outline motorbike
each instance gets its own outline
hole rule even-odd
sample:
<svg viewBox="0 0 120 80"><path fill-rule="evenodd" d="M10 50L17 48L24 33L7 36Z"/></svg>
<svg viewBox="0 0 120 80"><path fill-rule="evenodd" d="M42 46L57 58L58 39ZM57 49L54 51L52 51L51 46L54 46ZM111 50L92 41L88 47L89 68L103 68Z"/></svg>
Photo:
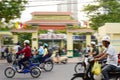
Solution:
<svg viewBox="0 0 120 80"><path fill-rule="evenodd" d="M83 65L82 61L79 65L83 66L84 68L83 72L79 72L72 75L74 76L70 79L73 80L95 80L94 75L93 73L92 75L91 69L92 71L92 67L94 63L93 59L94 60L93 58L89 59L91 58L88 58L88 63L90 63L86 65L85 61ZM115 71L113 71L109 72L110 79L120 80L120 66L118 66ZM106 63L104 61L100 61L101 65L102 64ZM102 77L100 77L101 79L99 80L102 80ZM86 55L86 57L87 57L87 56ZM102 62L102 63L101 64L101 62ZM80 70L80 69L79 68L79 70Z"/></svg>
<svg viewBox="0 0 120 80"><path fill-rule="evenodd" d="M33 78L38 78L41 74L41 69L37 66L40 64L36 64L32 63L32 61L31 60L27 61L24 62L24 65L22 71L19 72L18 70L19 70L18 66L19 68L18 63L18 62L21 58L22 57L16 58L15 56L14 61L13 59L11 63L12 65L7 67L4 71L5 76L8 78L13 78L17 72L18 73L25 74L30 73Z"/></svg>
<svg viewBox="0 0 120 80"><path fill-rule="evenodd" d="M51 71L53 69L54 65L54 63L53 63L51 55L49 55L49 54L41 58L41 60L38 60L33 63L38 63L40 68L46 71L47 72Z"/></svg>
<svg viewBox="0 0 120 80"><path fill-rule="evenodd" d="M52 55L52 60L56 63L58 64L59 63L67 64L68 58L66 55L58 55L58 52L54 52Z"/></svg>

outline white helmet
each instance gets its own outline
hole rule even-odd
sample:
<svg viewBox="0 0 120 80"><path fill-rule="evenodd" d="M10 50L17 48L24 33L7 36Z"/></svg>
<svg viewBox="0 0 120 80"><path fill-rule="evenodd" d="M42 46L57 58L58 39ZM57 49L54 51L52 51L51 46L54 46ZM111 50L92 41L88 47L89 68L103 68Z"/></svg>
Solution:
<svg viewBox="0 0 120 80"><path fill-rule="evenodd" d="M110 42L110 37L108 36L104 36L102 39L102 41L105 41Z"/></svg>
<svg viewBox="0 0 120 80"><path fill-rule="evenodd" d="M91 43L92 45L96 45L96 42L92 41Z"/></svg>
<svg viewBox="0 0 120 80"><path fill-rule="evenodd" d="M25 40L24 43L30 44L30 41L29 40Z"/></svg>

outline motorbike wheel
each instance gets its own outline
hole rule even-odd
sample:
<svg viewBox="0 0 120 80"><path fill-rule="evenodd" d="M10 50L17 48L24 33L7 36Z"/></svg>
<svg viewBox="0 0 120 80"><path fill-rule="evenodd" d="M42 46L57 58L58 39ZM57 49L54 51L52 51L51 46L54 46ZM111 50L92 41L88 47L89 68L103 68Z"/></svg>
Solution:
<svg viewBox="0 0 120 80"><path fill-rule="evenodd" d="M31 69L30 73L33 78L37 78L41 75L41 71L40 68L36 67L35 67Z"/></svg>
<svg viewBox="0 0 120 80"><path fill-rule="evenodd" d="M120 76L115 79L116 80L120 80Z"/></svg>
<svg viewBox="0 0 120 80"><path fill-rule="evenodd" d="M4 73L7 78L13 78L15 75L15 70L11 67L9 67L5 69Z"/></svg>
<svg viewBox="0 0 120 80"><path fill-rule="evenodd" d="M52 60L48 61L45 63L44 70L48 72L52 70L53 69L53 65L54 65L52 61L50 61Z"/></svg>
<svg viewBox="0 0 120 80"><path fill-rule="evenodd" d="M83 63L77 63L74 68L74 70L76 73L80 73L83 72L81 73L85 72L85 65L84 67Z"/></svg>
<svg viewBox="0 0 120 80"><path fill-rule="evenodd" d="M78 76L74 76L74 78L73 76L71 80L85 80L83 78Z"/></svg>

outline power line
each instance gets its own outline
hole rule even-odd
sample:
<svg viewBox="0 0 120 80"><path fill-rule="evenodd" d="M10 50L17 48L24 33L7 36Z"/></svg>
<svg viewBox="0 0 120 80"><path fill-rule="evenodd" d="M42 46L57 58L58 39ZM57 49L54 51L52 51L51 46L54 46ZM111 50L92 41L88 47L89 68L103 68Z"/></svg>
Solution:
<svg viewBox="0 0 120 80"><path fill-rule="evenodd" d="M42 6L46 6L59 5L63 5L67 4L65 5L74 4L81 4L79 3L58 3L56 4L50 4L38 5L32 5L34 6L30 5L32 6L28 5L30 6L24 6L27 7L35 7Z"/></svg>
<svg viewBox="0 0 120 80"><path fill-rule="evenodd" d="M24 7L34 7L43 6L47 6L58 5L71 4L78 4L76 3L59 3L57 4L49 4L39 5L27 6Z"/></svg>
<svg viewBox="0 0 120 80"><path fill-rule="evenodd" d="M38 1L34 0L33 1L31 0L32 1L29 0L28 2L42 2L40 1L44 2L49 1L54 1L52 2L56 1L58 2L61 1L67 1L65 0L36 0ZM98 1L85 1L87 2L82 1L81 3L89 3L100 2Z"/></svg>

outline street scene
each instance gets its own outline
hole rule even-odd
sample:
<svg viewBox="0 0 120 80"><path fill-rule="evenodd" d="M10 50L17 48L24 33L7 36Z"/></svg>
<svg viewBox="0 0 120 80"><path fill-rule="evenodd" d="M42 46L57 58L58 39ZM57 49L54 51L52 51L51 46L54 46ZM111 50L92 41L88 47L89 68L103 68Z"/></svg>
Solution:
<svg viewBox="0 0 120 80"><path fill-rule="evenodd" d="M67 64L62 64L54 65L54 69L50 72L48 72L42 71L41 76L38 78L33 78L29 75L31 74L16 74L14 78L9 79L5 77L4 73L3 73L7 65L5 64L0 64L1 65L0 68L1 69L0 72L0 74L1 72L0 77L1 75L0 80L27 80L25 79L30 80L70 80L72 78L74 71L74 67L75 63L71 63Z"/></svg>
<svg viewBox="0 0 120 80"><path fill-rule="evenodd" d="M120 80L120 12L120 0L0 0L0 74L0 80L114 80Z"/></svg>

